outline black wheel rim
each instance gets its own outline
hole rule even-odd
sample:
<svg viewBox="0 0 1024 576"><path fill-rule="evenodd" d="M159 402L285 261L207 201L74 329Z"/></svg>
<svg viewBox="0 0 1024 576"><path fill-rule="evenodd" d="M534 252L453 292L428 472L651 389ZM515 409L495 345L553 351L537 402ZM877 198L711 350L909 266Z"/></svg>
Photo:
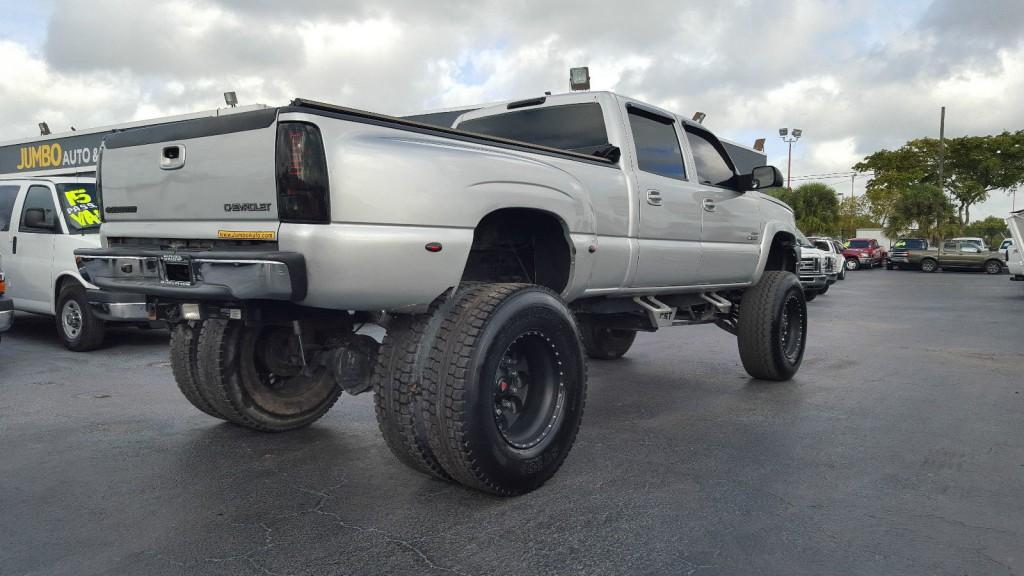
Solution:
<svg viewBox="0 0 1024 576"><path fill-rule="evenodd" d="M805 326L804 317L804 307L797 294L792 294L787 297L783 309L780 328L781 338L781 347L783 355L789 363L794 363L798 360L802 350Z"/></svg>
<svg viewBox="0 0 1024 576"><path fill-rule="evenodd" d="M506 348L499 362L494 379L493 403L494 419L501 436L512 447L523 450L534 448L550 440L557 429L564 412L566 393L563 379L564 373L560 356L551 340L538 331L529 331L520 335Z"/></svg>

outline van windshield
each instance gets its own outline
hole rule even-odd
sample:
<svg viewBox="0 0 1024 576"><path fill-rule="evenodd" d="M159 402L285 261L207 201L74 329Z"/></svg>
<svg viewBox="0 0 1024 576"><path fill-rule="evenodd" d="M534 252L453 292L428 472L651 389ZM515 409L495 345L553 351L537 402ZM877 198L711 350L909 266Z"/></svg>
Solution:
<svg viewBox="0 0 1024 576"><path fill-rule="evenodd" d="M101 220L100 203L96 193L95 184L90 183L84 184L60 184L56 185L57 194L59 198L68 228L70 233L95 233L99 231Z"/></svg>

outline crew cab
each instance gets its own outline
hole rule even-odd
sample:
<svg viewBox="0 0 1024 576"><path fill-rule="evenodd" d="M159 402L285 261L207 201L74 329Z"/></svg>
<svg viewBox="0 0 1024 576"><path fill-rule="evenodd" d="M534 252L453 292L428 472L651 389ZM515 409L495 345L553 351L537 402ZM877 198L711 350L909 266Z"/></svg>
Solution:
<svg viewBox="0 0 1024 576"><path fill-rule="evenodd" d="M1004 256L998 252L984 249L977 244L972 238L967 240L948 240L943 242L941 248L928 250L920 254L920 269L925 272L934 272L940 269L983 270L989 274L999 274L1003 272Z"/></svg>
<svg viewBox="0 0 1024 576"><path fill-rule="evenodd" d="M803 359L807 320L805 298L796 274L798 253L792 209L761 191L782 184L780 171L767 165L739 174L720 142L707 128L649 104L605 91L536 97L467 112L450 129L299 99L284 107L128 131L107 137L99 169L105 216L102 249L78 249L83 277L106 290L142 294L160 318L172 323L171 366L185 398L209 415L256 430L283 431L310 424L322 416L344 391L354 394L373 389L378 422L386 443L402 462L422 472L496 494L515 495L534 489L557 471L573 444L582 414L586 385L585 357L614 360L629 351L637 332L712 322L736 336L742 365L755 379L784 380L794 376ZM387 311L386 335L380 345L357 328L380 318Z"/></svg>
<svg viewBox="0 0 1024 576"><path fill-rule="evenodd" d="M843 254L845 258L847 270L856 270L862 268L866 268L870 269L885 264L886 260L886 252L878 243L878 241L872 238L853 238L845 241L845 247Z"/></svg>
<svg viewBox="0 0 1024 576"><path fill-rule="evenodd" d="M75 260L74 249L99 247L101 221L94 177L37 177L33 178L0 178L0 253L11 276L7 288L17 310L55 317L57 333L66 347L75 351L88 351L98 347L103 343L106 321L144 323L150 320L145 298L137 294L104 292L82 278Z"/></svg>
<svg viewBox="0 0 1024 576"><path fill-rule="evenodd" d="M921 268L921 262L922 258L935 252L927 239L921 238L899 238L893 245L888 257L887 268L900 270L909 269L917 270Z"/></svg>
<svg viewBox="0 0 1024 576"><path fill-rule="evenodd" d="M0 334L8 331L12 326L14 319L14 312L13 303L11 299L5 295L6 287L6 277L3 268L2 256L0 259Z"/></svg>

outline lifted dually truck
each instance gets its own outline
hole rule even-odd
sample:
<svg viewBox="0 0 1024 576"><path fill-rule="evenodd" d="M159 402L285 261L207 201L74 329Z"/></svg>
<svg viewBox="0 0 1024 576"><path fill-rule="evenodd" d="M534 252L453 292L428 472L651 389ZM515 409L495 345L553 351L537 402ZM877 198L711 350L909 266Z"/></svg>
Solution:
<svg viewBox="0 0 1024 576"><path fill-rule="evenodd" d="M555 473L573 445L582 416L586 386L586 356L611 359L624 355L638 330L713 322L737 336L742 364L756 379L785 380L796 374L804 355L807 321L805 298L795 272L798 255L792 210L757 190L782 184L774 166L739 175L713 133L653 106L611 93L595 92L543 97L472 111L449 129L303 100L275 109L128 131L108 137L99 169L105 205L104 248L79 251L82 275L107 290L143 293L162 319L172 323L171 364L178 384L188 401L212 416L258 430L281 431L311 424L332 406L342 392L374 391L377 418L385 440L400 461L427 474L505 496L533 490ZM376 321L381 310L389 313L383 344L357 332L362 323Z"/></svg>

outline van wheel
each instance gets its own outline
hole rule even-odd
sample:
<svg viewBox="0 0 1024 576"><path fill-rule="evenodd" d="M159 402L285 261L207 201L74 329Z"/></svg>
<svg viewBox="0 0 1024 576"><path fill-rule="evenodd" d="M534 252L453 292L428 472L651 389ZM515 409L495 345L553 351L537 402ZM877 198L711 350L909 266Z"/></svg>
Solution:
<svg viewBox="0 0 1024 576"><path fill-rule="evenodd" d="M590 358L608 360L621 358L630 348L636 339L636 331L606 328L589 321L581 321L579 326L585 351Z"/></svg>
<svg viewBox="0 0 1024 576"><path fill-rule="evenodd" d="M307 426L320 418L334 405L342 391L335 381L333 370L329 366L316 362L310 351L324 348L328 334L304 325L302 346L291 327L275 325L247 326L240 321L206 320L201 328L198 349L198 375L201 390L210 392L211 405L229 422L260 431L279 432Z"/></svg>
<svg viewBox="0 0 1024 576"><path fill-rule="evenodd" d="M212 405L214 395L208 390L203 389L197 373L198 347L200 336L200 326L190 322L183 322L173 325L171 330L170 347L170 359L172 371L179 389L185 397L194 407L207 414L216 418L224 419L220 412Z"/></svg>
<svg viewBox="0 0 1024 576"><path fill-rule="evenodd" d="M574 444L582 418L586 391L586 364L574 316L560 298L547 288L526 284L478 284L458 291L434 341L429 370L425 371L423 411L430 447L449 475L466 486L504 496L523 494L539 487L557 472Z"/></svg>
<svg viewBox="0 0 1024 576"><path fill-rule="evenodd" d="M94 350L100 347L103 343L106 331L105 323L91 313L84 288L76 282L68 282L61 290L58 297L56 309L57 314L56 319L57 331L66 348L73 351L82 352Z"/></svg>
<svg viewBox="0 0 1024 576"><path fill-rule="evenodd" d="M805 350L807 335L807 314L804 293L796 276L790 272L780 271L765 271L760 281L744 293L740 305L737 334L740 356L744 367L751 376L758 379L779 381L790 379L799 369Z"/></svg>

